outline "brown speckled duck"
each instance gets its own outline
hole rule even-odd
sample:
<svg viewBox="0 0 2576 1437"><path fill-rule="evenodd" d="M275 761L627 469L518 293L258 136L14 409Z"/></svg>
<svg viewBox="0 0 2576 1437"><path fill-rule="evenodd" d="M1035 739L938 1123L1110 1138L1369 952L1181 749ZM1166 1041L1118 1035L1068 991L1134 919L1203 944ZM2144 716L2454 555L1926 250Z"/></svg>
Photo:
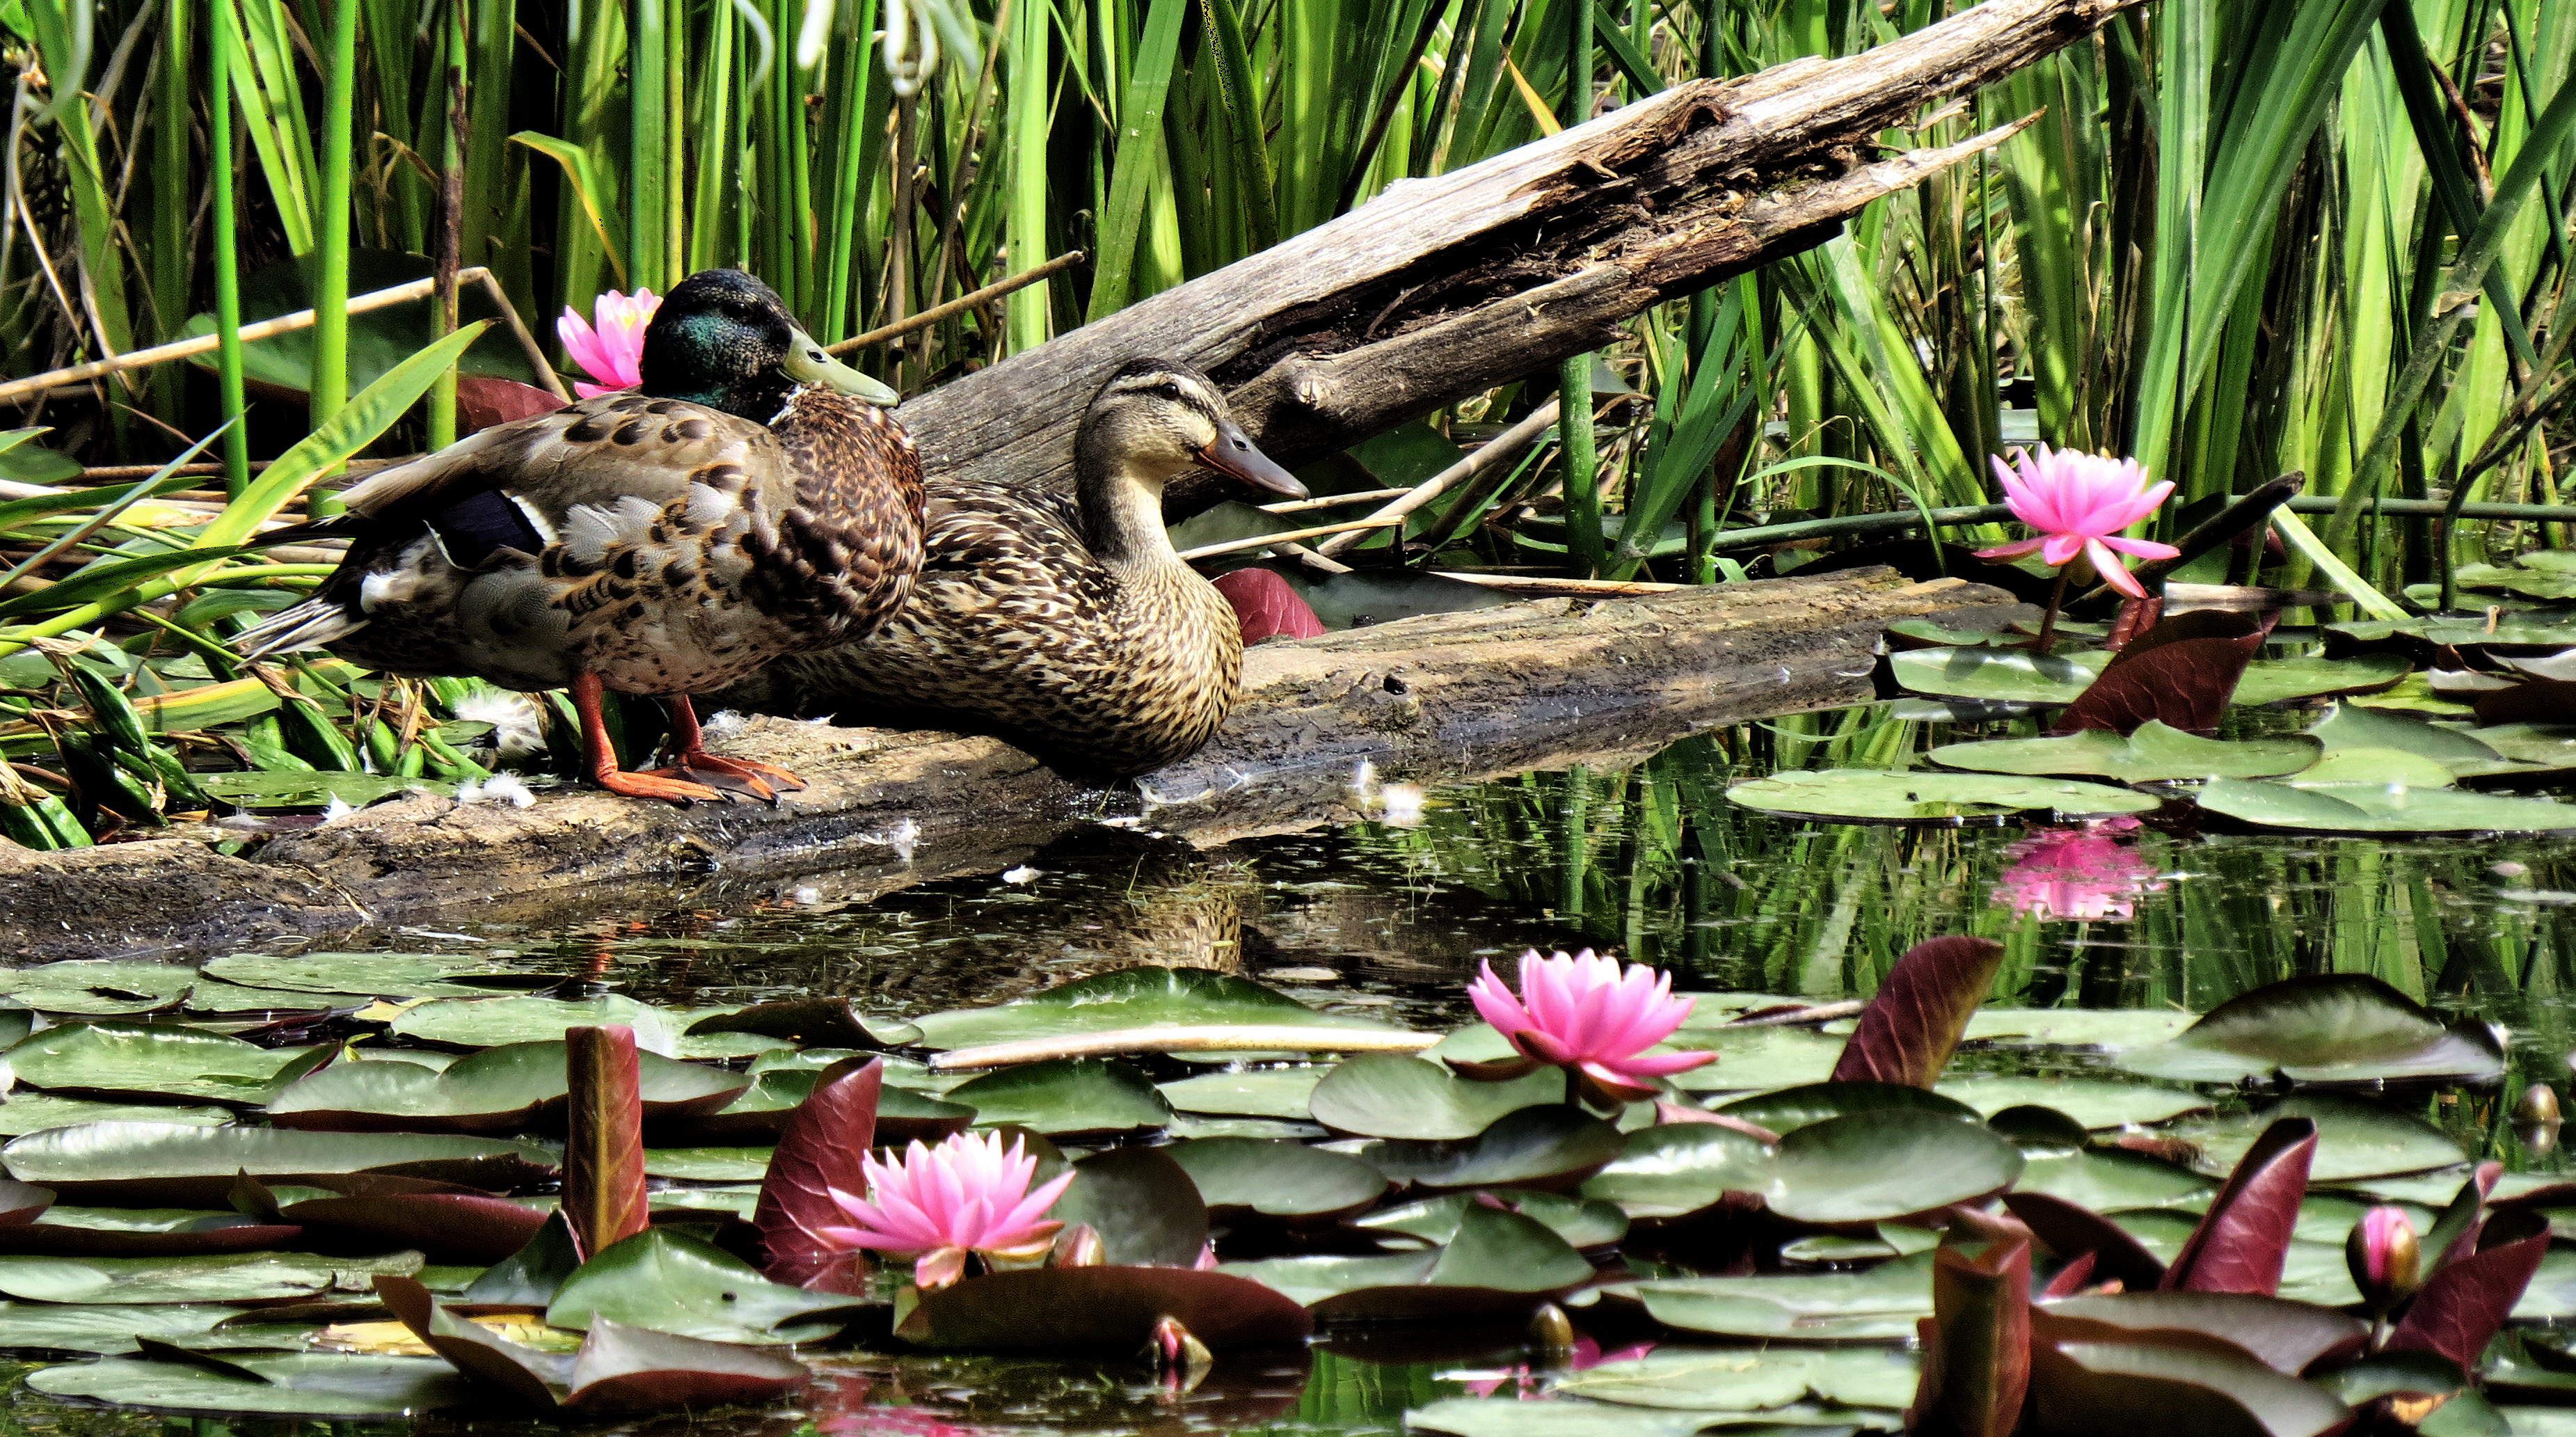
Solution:
<svg viewBox="0 0 2576 1437"><path fill-rule="evenodd" d="M472 675L516 691L568 688L582 720L588 773L604 788L625 795L685 802L804 786L784 768L707 754L689 695L718 690L788 652L826 647L871 633L905 598L919 564L924 510L913 444L883 408L895 395L829 357L795 325L773 290L739 270L693 274L669 292L648 329L641 361L642 391L607 394L540 417L487 429L433 455L374 475L342 495L350 513L300 532L348 536L350 551L314 598L269 617L238 640L248 655L316 647L398 676ZM622 772L599 713L606 690L663 697L671 714L671 767Z"/></svg>
<svg viewBox="0 0 2576 1437"><path fill-rule="evenodd" d="M1212 737L1237 697L1242 654L1237 618L1223 597L1178 556L1167 535L1160 504L1166 481L1202 464L1287 496L1304 497L1304 486L1250 444L1209 379L1184 363L1137 359L1113 372L1087 409L1077 434L1074 493L1039 492L1011 484L959 480L938 485L929 500L924 565L910 601L872 636L825 652L787 657L770 669L768 697L812 711L850 710L875 722L890 711L1004 734L1041 755L1082 771L1119 776L1143 773L1186 756Z"/></svg>

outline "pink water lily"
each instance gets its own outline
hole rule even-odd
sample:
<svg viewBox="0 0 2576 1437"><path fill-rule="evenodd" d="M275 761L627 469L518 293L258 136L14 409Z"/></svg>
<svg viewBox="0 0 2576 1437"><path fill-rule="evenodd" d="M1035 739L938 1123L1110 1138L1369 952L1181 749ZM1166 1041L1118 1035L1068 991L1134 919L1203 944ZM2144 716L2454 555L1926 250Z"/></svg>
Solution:
<svg viewBox="0 0 2576 1437"><path fill-rule="evenodd" d="M1626 966L1586 949L1577 955L1524 953L1519 964L1519 994L1516 998L1485 962L1468 992L1479 1014L1524 1056L1517 1063L1452 1065L1477 1078L1508 1078L1551 1065L1565 1068L1583 1096L1604 1108L1652 1096L1656 1089L1646 1081L1715 1062L1714 1052L1690 1051L1648 1055L1645 1051L1669 1037L1693 1011L1694 999L1671 996L1669 975L1639 964Z"/></svg>
<svg viewBox="0 0 2576 1437"><path fill-rule="evenodd" d="M569 305L557 322L558 334L569 356L598 383L573 381L576 394L586 399L639 385L645 329L662 301L648 289L640 289L631 296L612 290L598 295L594 302L595 325L587 322Z"/></svg>
<svg viewBox="0 0 2576 1437"><path fill-rule="evenodd" d="M2146 471L2137 461L2051 449L2043 443L2036 451L2018 450L2018 473L1990 455L2014 517L2038 532L2036 537L1978 552L1977 557L2001 560L2039 551L2046 564L2063 567L2084 554L2104 581L2123 594L2143 599L2146 591L2129 572L2121 554L2153 559L2176 557L2180 551L2171 545L2121 536L2121 531L2151 515L2173 491L2172 482L2149 484Z"/></svg>
<svg viewBox="0 0 2576 1437"><path fill-rule="evenodd" d="M1070 1171L1031 1191L1038 1160L1016 1138L1006 1147L1000 1134L957 1135L930 1149L915 1139L897 1164L870 1154L861 1160L870 1197L864 1200L831 1188L830 1195L852 1226L818 1228L821 1237L844 1248L863 1248L915 1259L915 1282L923 1289L947 1286L961 1279L968 1255L1029 1263L1043 1257L1062 1223L1041 1220L1074 1179Z"/></svg>

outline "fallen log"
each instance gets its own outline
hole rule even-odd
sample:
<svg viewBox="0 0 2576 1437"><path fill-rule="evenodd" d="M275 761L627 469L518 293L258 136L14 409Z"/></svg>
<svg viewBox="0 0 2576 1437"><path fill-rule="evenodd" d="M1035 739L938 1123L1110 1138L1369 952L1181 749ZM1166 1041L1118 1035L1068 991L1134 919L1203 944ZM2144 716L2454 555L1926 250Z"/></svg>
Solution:
<svg viewBox="0 0 2576 1437"><path fill-rule="evenodd" d="M1073 429L1103 374L1139 355L1184 360L1211 374L1263 452L1293 466L1616 338L1616 325L1652 306L1829 240L1846 215L2011 137L2019 123L1953 145L1876 157L1883 132L1909 124L1925 105L1974 89L2086 36L2135 0L1989 0L1852 58L1799 60L1735 80L1688 82L1570 130L1442 177L1402 181L1354 212L902 405L932 484L947 474L1039 484L1069 479ZM1213 502L1228 482L1206 474L1167 490L1167 510L1180 515Z"/></svg>
<svg viewBox="0 0 2576 1437"><path fill-rule="evenodd" d="M1956 616L2011 601L2003 592L1951 578L1920 583L1880 568L1612 599L1550 598L1259 646L1246 656L1245 701L1207 749L1124 790L1086 788L995 738L835 727L764 717L748 719L715 747L789 765L812 784L773 808L749 804L678 809L585 790L555 789L526 810L421 792L228 857L210 846L223 830L44 854L0 845L0 941L23 960L132 953L445 917L558 925L587 912L746 903L828 870L841 890L863 897L955 874L1000 872L1073 827L1124 816L1203 845L1360 815L1351 782L1363 759L1387 780L1433 783L1578 763L1622 764L1713 726L1868 700L1880 633L1895 618Z"/></svg>

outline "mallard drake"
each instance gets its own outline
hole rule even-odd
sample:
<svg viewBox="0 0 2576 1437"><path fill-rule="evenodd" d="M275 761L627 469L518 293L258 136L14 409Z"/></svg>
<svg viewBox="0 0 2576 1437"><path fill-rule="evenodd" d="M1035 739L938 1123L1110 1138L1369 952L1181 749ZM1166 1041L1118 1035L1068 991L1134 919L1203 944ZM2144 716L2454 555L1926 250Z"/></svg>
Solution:
<svg viewBox="0 0 2576 1437"><path fill-rule="evenodd" d="M318 646L398 676L472 675L516 691L568 688L582 721L589 776L614 793L684 802L804 786L783 768L707 754L690 698L739 680L780 655L870 633L909 592L921 553L923 497L914 445L882 407L894 393L831 359L797 327L773 290L739 270L694 274L670 291L645 335L641 391L606 394L540 417L486 429L431 456L372 475L341 495L350 513L309 527L298 536L347 535L350 551L314 597L258 623L235 642L249 656ZM620 770L599 711L606 690L664 697L671 719L672 766L642 773Z"/></svg>
<svg viewBox="0 0 2576 1437"><path fill-rule="evenodd" d="M1209 378L1183 363L1136 359L1111 374L1089 406L1076 433L1074 490L1069 494L966 479L941 482L929 498L923 569L910 601L874 634L827 651L784 658L769 671L768 698L808 711L854 710L876 721L893 712L1005 734L1043 756L1080 770L1114 776L1140 774L1188 755L1214 734L1237 697L1242 649L1236 617L1222 595L1178 556L1167 535L1160 504L1166 482L1202 464L1284 495L1304 497L1304 486L1252 446Z"/></svg>

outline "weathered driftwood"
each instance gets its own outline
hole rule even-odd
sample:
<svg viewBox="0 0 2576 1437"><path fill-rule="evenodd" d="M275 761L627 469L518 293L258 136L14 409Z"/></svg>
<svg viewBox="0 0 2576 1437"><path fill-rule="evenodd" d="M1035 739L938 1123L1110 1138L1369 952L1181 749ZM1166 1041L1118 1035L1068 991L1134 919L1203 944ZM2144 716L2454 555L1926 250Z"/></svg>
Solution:
<svg viewBox="0 0 2576 1437"><path fill-rule="evenodd" d="M380 805L234 858L182 837L49 854L0 847L0 949L25 961L324 931L431 917L551 922L599 909L748 901L828 869L840 891L865 895L955 874L999 872L1077 824L1147 812L1153 827L1204 844L1355 815L1351 778L1363 758L1389 780L1463 779L1585 760L1616 762L1716 725L1866 700L1879 636L1888 621L2009 603L2000 591L1950 578L1917 584L1883 568L1601 601L1553 598L1458 614L1425 616L1250 652L1244 704L1209 748L1125 791L1085 789L994 738L832 727L761 717L720 747L791 766L813 785L776 806L677 808L584 790L551 792L526 811L426 794Z"/></svg>
<svg viewBox="0 0 2576 1437"><path fill-rule="evenodd" d="M1846 60L1800 60L1733 81L1695 81L1448 176L1403 182L1348 215L903 405L933 483L945 472L1045 484L1069 476L1073 428L1103 373L1140 354L1190 361L1216 378L1262 449L1293 466L1423 413L1611 341L1616 325L1648 307L1824 242L1851 212L2010 137L2013 125L1952 146L1888 155L1881 133L1913 122L1926 104L1973 89L2083 37L2136 0L1992 0ZM1186 479L1166 497L1176 513L1199 506Z"/></svg>

